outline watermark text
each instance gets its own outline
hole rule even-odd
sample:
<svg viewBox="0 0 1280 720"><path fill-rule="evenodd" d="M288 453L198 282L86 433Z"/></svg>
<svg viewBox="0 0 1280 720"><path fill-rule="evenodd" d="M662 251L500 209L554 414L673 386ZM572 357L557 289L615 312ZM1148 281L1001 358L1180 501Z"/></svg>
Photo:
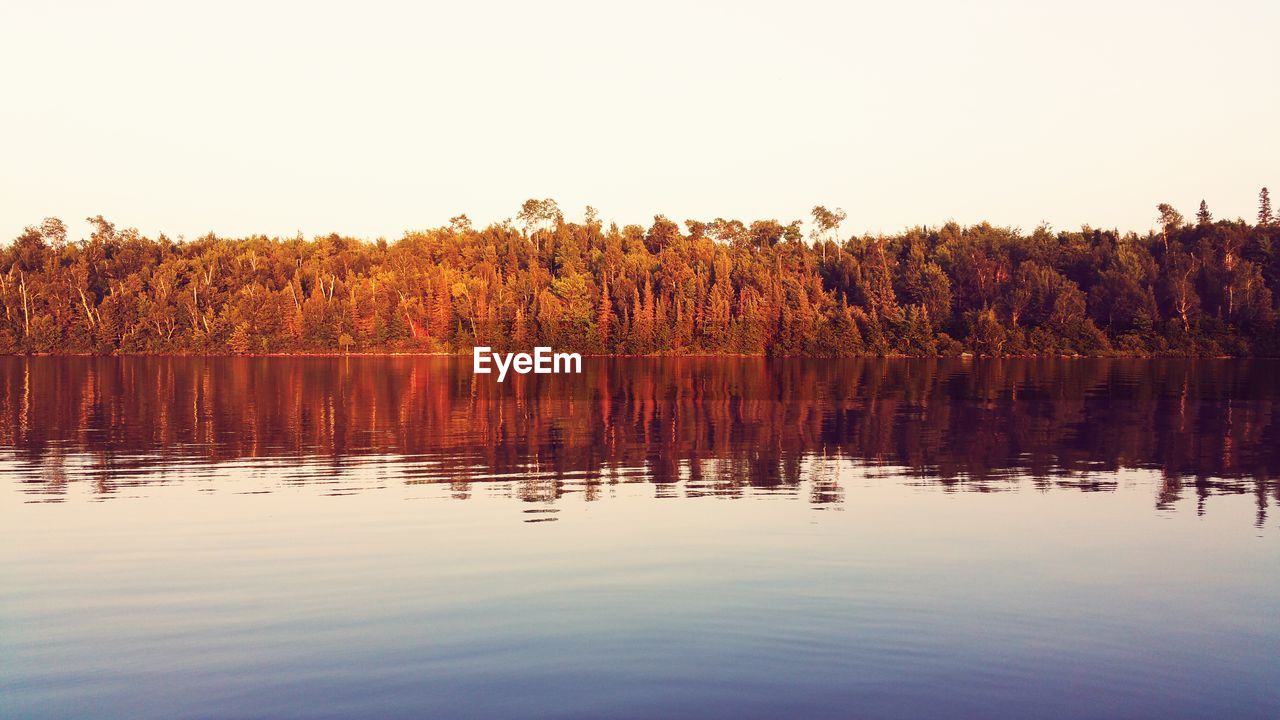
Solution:
<svg viewBox="0 0 1280 720"><path fill-rule="evenodd" d="M507 353L493 352L490 346L473 347L473 372L477 374L490 374L497 368L497 382L503 382L510 370L520 374L548 374L581 373L582 361L580 353L555 353L550 347L540 346L534 348L532 353Z"/></svg>

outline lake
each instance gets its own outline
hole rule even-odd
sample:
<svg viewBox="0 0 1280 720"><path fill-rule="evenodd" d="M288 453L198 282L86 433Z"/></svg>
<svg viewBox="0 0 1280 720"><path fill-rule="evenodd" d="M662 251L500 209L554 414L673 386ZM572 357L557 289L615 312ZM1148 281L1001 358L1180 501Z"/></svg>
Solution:
<svg viewBox="0 0 1280 720"><path fill-rule="evenodd" d="M470 358L5 358L0 369L0 718L709 717L758 718L1278 718L1280 703L1280 362L1259 360L945 360L585 359L582 375L472 376Z"/></svg>

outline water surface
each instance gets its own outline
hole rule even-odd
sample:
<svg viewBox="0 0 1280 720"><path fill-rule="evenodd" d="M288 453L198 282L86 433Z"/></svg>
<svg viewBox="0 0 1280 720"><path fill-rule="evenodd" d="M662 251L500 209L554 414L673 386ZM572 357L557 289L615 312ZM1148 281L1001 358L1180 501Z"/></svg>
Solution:
<svg viewBox="0 0 1280 720"><path fill-rule="evenodd" d="M586 360L582 376L473 377L465 358L0 358L0 717L781 717L1279 717L1280 708L1280 556L1274 512L1280 457L1280 363L1264 361Z"/></svg>

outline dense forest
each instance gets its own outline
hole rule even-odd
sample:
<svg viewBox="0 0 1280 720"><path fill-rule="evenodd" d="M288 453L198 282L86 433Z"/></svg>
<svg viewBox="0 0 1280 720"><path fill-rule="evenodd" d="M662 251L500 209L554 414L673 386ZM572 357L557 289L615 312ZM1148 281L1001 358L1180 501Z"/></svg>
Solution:
<svg viewBox="0 0 1280 720"><path fill-rule="evenodd" d="M605 225L591 207L581 222L567 222L554 200L528 200L513 220L479 229L459 215L447 227L407 233L396 242L370 242L334 235L314 238L148 238L95 216L88 239L69 241L65 224L53 217L27 229L0 253L0 353L189 353L458 352L477 344L524 349L537 344L590 353L729 353L787 355L1280 355L1275 316L1280 296L1280 227L1263 188L1256 222L1215 220L1204 202L1190 222L1164 203L1157 208L1158 230L1143 235L1086 227L1073 232L1025 231L988 225L920 227L892 236L842 236L843 211L815 207L808 222L724 220L674 222L659 214L649 227Z"/></svg>

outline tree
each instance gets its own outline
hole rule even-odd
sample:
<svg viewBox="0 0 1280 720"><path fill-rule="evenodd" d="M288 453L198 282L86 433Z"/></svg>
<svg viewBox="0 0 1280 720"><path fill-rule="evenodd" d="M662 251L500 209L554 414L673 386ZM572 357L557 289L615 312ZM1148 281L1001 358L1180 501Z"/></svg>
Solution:
<svg viewBox="0 0 1280 720"><path fill-rule="evenodd" d="M1202 199L1196 216L1198 225L1206 226L1212 223L1212 216L1208 208L1206 201Z"/></svg>
<svg viewBox="0 0 1280 720"><path fill-rule="evenodd" d="M252 351L252 333L248 323L242 322L235 327L227 342L227 347L233 352L240 355L247 354Z"/></svg>
<svg viewBox="0 0 1280 720"><path fill-rule="evenodd" d="M1166 203L1161 203L1157 207L1161 227L1167 232L1171 232L1181 227L1184 221L1182 215L1170 205Z"/></svg>
<svg viewBox="0 0 1280 720"><path fill-rule="evenodd" d="M551 230L558 223L562 221L563 217L555 200L549 198L541 200L531 199L526 200L517 216L525 227L526 236L535 238L535 247L541 251L541 247L536 238L536 231L541 230Z"/></svg>
<svg viewBox="0 0 1280 720"><path fill-rule="evenodd" d="M56 249L59 249L65 244L67 236L67 230L65 224L59 219L55 217L48 217L43 220L40 227L41 234L48 243Z"/></svg>
<svg viewBox="0 0 1280 720"><path fill-rule="evenodd" d="M1170 205L1166 203L1162 203L1157 206L1159 217L1164 254L1168 256L1169 248L1169 241L1170 235L1180 228L1184 221L1183 216L1175 209Z"/></svg>
<svg viewBox="0 0 1280 720"><path fill-rule="evenodd" d="M810 236L815 245L822 244L822 262L826 262L826 249L827 243L838 240L838 226L848 217L843 209L838 208L833 211L819 205L813 207L811 211L815 227Z"/></svg>
<svg viewBox="0 0 1280 720"><path fill-rule="evenodd" d="M610 349L609 341L613 317L612 304L609 293L609 289L607 276L603 276L601 280L600 301L595 325L598 343L602 352L608 353Z"/></svg>
<svg viewBox="0 0 1280 720"><path fill-rule="evenodd" d="M680 239L680 233L678 225L662 215L655 215L653 224L646 234L645 242L651 253L659 253Z"/></svg>
<svg viewBox="0 0 1280 720"><path fill-rule="evenodd" d="M1274 219L1272 212L1268 188L1264 187L1260 190L1259 199L1259 207L1257 223L1257 227L1269 227Z"/></svg>
<svg viewBox="0 0 1280 720"><path fill-rule="evenodd" d="M1004 347L1008 334L999 321L994 311L989 309L972 313L969 319L971 340L973 348L978 354L990 356L1000 356L1003 352Z"/></svg>
<svg viewBox="0 0 1280 720"><path fill-rule="evenodd" d="M1166 257L1166 287L1173 308L1181 322L1184 333L1190 334L1192 313L1199 307L1200 300L1195 288L1195 275L1199 272L1201 265L1199 259L1193 254L1178 250Z"/></svg>

